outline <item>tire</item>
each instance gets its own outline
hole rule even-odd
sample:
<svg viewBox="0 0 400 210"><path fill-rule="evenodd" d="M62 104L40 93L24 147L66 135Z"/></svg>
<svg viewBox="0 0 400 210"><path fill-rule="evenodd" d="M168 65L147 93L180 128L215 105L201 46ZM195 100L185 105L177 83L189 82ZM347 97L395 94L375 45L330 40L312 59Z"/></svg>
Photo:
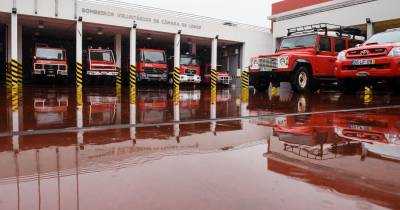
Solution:
<svg viewBox="0 0 400 210"><path fill-rule="evenodd" d="M350 94L356 93L359 89L360 91L361 86L360 82L356 81L357 80L348 79L338 80L339 88L343 93Z"/></svg>
<svg viewBox="0 0 400 210"><path fill-rule="evenodd" d="M390 83L390 91L394 91L392 92L396 95L400 95L400 78L395 78L397 79L393 79Z"/></svg>
<svg viewBox="0 0 400 210"><path fill-rule="evenodd" d="M297 70L294 76L292 83L292 87L294 87L294 91L296 91L302 93L307 93L314 92L315 88L314 83L310 70L307 66L300 66Z"/></svg>
<svg viewBox="0 0 400 210"><path fill-rule="evenodd" d="M254 87L257 91L262 92L263 92L269 89L270 84L271 82L269 78L260 78L254 85Z"/></svg>

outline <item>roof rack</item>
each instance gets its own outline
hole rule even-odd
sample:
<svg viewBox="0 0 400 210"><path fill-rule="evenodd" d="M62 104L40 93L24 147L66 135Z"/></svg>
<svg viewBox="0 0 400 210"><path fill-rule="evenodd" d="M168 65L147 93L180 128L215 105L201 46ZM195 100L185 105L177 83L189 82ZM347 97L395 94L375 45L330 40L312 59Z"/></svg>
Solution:
<svg viewBox="0 0 400 210"><path fill-rule="evenodd" d="M356 37L354 36L361 36L365 37L365 33L364 35L361 30L357 28L345 27L339 25L324 23L320 23L318 24L314 24L308 25L292 28L287 29L288 33L287 32L287 36L290 36L296 34L318 33L321 32L325 33L326 37L328 34L328 32L336 32L337 36L341 37L344 35Z"/></svg>

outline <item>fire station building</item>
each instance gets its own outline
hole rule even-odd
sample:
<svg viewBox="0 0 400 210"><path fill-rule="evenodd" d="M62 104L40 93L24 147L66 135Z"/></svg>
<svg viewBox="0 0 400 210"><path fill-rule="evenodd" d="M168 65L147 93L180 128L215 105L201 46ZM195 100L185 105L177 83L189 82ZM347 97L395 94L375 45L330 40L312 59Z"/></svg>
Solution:
<svg viewBox="0 0 400 210"><path fill-rule="evenodd" d="M280 45L279 44L282 38L287 35L287 29L311 24L324 23L334 24L346 27L352 27L361 29L366 37L370 36L374 33L385 31L387 29L400 27L400 17L398 9L400 6L400 1L396 0L284 0L274 3L272 6L272 16L268 17L272 21L273 35L273 48Z"/></svg>

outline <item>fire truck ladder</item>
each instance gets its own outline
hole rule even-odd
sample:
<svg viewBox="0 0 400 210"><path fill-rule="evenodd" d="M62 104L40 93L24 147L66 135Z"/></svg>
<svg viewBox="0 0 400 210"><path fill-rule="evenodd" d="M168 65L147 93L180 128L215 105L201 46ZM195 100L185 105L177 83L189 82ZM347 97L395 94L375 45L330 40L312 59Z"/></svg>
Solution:
<svg viewBox="0 0 400 210"><path fill-rule="evenodd" d="M314 24L297 27L287 29L287 36L303 34L316 33L324 32L327 37L329 31L330 32L336 32L337 36L340 37L345 36L343 35L349 36L354 38L357 36L361 36L365 38L366 34L363 34L361 30L357 28L345 27L338 25L326 23L317 23L319 24Z"/></svg>

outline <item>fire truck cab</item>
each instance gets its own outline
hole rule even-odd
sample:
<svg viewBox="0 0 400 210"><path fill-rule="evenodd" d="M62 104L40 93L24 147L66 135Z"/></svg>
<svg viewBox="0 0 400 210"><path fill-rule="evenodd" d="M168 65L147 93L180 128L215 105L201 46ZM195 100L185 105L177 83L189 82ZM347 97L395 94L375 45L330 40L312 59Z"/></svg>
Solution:
<svg viewBox="0 0 400 210"><path fill-rule="evenodd" d="M62 48L53 48L46 45L37 45L34 50L33 63L33 72L32 72L34 76L44 76L49 77L64 76L68 76L68 67L67 63L66 50Z"/></svg>
<svg viewBox="0 0 400 210"><path fill-rule="evenodd" d="M336 57L338 53L361 42L356 40L360 37L360 31L356 29L344 28L340 26L323 23L288 29L288 36L283 39L281 44L274 54L267 54L256 56L251 59L250 74L250 83L257 89L265 90L269 87L270 81L274 84L281 82L290 82L294 90L300 92L307 92L316 90L321 82L330 82L335 81L335 74L334 72Z"/></svg>
<svg viewBox="0 0 400 210"><path fill-rule="evenodd" d="M217 84L228 85L229 85L232 79L227 70L223 69L222 66L223 65L217 65ZM211 83L211 64L207 64L204 69L203 74L203 82L206 83Z"/></svg>
<svg viewBox="0 0 400 210"><path fill-rule="evenodd" d="M198 84L201 82L200 71L200 66L198 58L194 56L188 55L181 55L180 58L180 83L193 84ZM173 76L174 68L173 59L170 59L170 67L169 78L168 80L171 85L173 84Z"/></svg>
<svg viewBox="0 0 400 210"><path fill-rule="evenodd" d="M138 57L137 58L137 77L138 81L148 81L167 82L167 74L168 70L167 65L166 54L164 50L152 49L140 48L137 52Z"/></svg>
<svg viewBox="0 0 400 210"><path fill-rule="evenodd" d="M88 49L87 52L84 52L84 64L87 76L108 76L115 77L117 74L116 65L114 55L112 50L106 49Z"/></svg>
<svg viewBox="0 0 400 210"><path fill-rule="evenodd" d="M393 90L399 93L400 81L400 29L390 29L385 32L376 34L374 35L360 46L340 52L337 58L335 73L340 85L344 91L349 92L357 91L358 88L363 84L370 83L374 84L381 80L386 80L393 85Z"/></svg>

